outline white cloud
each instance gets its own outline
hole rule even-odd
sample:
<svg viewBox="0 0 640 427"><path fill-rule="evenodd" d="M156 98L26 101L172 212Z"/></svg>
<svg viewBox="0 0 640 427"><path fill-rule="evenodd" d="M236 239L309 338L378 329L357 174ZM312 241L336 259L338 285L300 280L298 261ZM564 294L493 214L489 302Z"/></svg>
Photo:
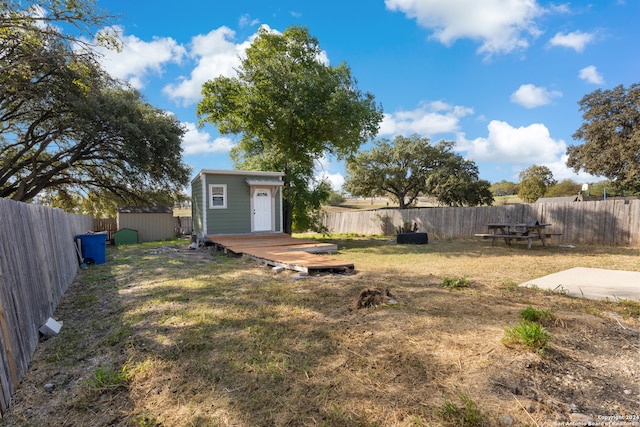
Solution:
<svg viewBox="0 0 640 427"><path fill-rule="evenodd" d="M163 67L168 63L180 63L187 51L173 39L169 38L154 37L152 41L144 41L133 35L125 35L123 27L112 27L120 39L123 47L120 52L100 47L96 49L103 55L101 62L106 71L111 75L119 79L126 80L135 88L142 89L145 85L145 80L149 74L162 75Z"/></svg>
<svg viewBox="0 0 640 427"><path fill-rule="evenodd" d="M189 77L182 76L179 83L167 85L163 90L171 99L181 101L185 107L200 100L203 82L222 76L232 77L236 74L234 68L240 65L239 57L250 44L250 40L238 44L234 43L235 32L227 27L223 26L204 35L195 36L191 41L189 55L196 60L196 64Z"/></svg>
<svg viewBox="0 0 640 427"><path fill-rule="evenodd" d="M595 39L595 35L591 33L585 33L578 31L577 31L566 34L557 33L549 42L549 46L559 46L564 47L571 48L580 53L584 51L586 45L591 42Z"/></svg>
<svg viewBox="0 0 640 427"><path fill-rule="evenodd" d="M244 28L250 26L255 26L259 24L260 23L259 19L252 19L251 17L248 13L241 16L239 22L239 28Z"/></svg>
<svg viewBox="0 0 640 427"><path fill-rule="evenodd" d="M345 181L344 176L340 173L334 173L322 172L315 176L316 181L326 180L330 183L333 190L338 192L342 191L342 186Z"/></svg>
<svg viewBox="0 0 640 427"><path fill-rule="evenodd" d="M466 157L476 161L484 161L496 163L513 163L542 164L556 161L562 155L566 152L567 146L563 140L555 140L550 136L548 128L543 124L535 123L525 127L515 128L505 122L493 120L488 125L488 134L486 138L481 137L473 140L467 140L464 132L457 135L457 149L467 153Z"/></svg>
<svg viewBox="0 0 640 427"><path fill-rule="evenodd" d="M478 49L478 53L484 54L488 57L494 54L503 53L526 49L529 45L528 38L539 36L540 32L536 27L534 19L546 12L535 0L450 0L446 1L438 0L385 0L385 5L389 10L403 12L410 18L415 18L420 26L433 30L432 37L446 45L450 45L458 39L467 38L480 41L481 45Z"/></svg>
<svg viewBox="0 0 640 427"><path fill-rule="evenodd" d="M314 161L315 164L314 177L318 183L324 179L328 180L335 191L341 191L343 185L345 180L341 172L331 173L330 170L334 169L334 161L324 155L323 157L319 158Z"/></svg>
<svg viewBox="0 0 640 427"><path fill-rule="evenodd" d="M579 78L589 83L600 85L604 83L604 80L602 74L598 72L595 66L591 65L584 68L580 70L579 74Z"/></svg>
<svg viewBox="0 0 640 427"><path fill-rule="evenodd" d="M550 91L543 87L537 87L532 84L525 84L520 86L518 90L511 95L511 101L527 108L533 108L548 104L555 98L562 96L562 93L558 91Z"/></svg>
<svg viewBox="0 0 640 427"><path fill-rule="evenodd" d="M555 180L559 182L566 179L570 179L579 183L586 183L603 180L603 177L598 177L582 172L576 174L571 168L567 167L566 163L568 158L569 157L565 154L558 159L552 162L543 163L542 165L548 167L552 173Z"/></svg>
<svg viewBox="0 0 640 427"><path fill-rule="evenodd" d="M379 135L407 135L416 134L429 136L441 133L456 132L459 128L459 120L463 117L473 113L473 109L467 107L457 106L453 106L441 101L437 101L423 105L416 109L411 111L401 111L394 113L385 113L379 131Z"/></svg>
<svg viewBox="0 0 640 427"><path fill-rule="evenodd" d="M182 143L185 155L192 155L210 153L228 153L235 144L229 137L219 137L213 140L212 137L208 132L199 130L195 124L190 122L184 123L187 131L183 137L183 143Z"/></svg>

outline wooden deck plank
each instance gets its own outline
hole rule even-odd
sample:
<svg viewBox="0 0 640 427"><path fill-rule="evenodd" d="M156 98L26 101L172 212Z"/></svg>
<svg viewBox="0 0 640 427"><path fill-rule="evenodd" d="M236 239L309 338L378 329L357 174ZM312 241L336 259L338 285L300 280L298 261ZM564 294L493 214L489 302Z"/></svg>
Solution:
<svg viewBox="0 0 640 427"><path fill-rule="evenodd" d="M273 234L241 235L226 235L222 236L214 235L207 236L212 243L236 254L246 256L274 266L281 266L288 269L305 272L317 270L330 271L342 271L355 269L353 263L341 261L326 256L318 255L318 253L337 253L337 246L333 244L315 242L311 240L295 238L281 233Z"/></svg>

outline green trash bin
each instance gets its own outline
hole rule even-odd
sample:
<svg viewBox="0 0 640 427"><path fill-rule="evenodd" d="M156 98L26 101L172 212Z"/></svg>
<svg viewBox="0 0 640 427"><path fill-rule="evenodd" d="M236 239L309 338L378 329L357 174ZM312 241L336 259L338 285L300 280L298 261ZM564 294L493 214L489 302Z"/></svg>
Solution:
<svg viewBox="0 0 640 427"><path fill-rule="evenodd" d="M101 233L97 234L86 234L76 235L75 238L80 241L81 253L85 263L88 264L102 264L106 263L106 244L107 234Z"/></svg>
<svg viewBox="0 0 640 427"><path fill-rule="evenodd" d="M134 244L138 243L138 234L137 230L127 229L129 228L124 228L119 230L114 233L114 243L116 246L121 245L130 244Z"/></svg>

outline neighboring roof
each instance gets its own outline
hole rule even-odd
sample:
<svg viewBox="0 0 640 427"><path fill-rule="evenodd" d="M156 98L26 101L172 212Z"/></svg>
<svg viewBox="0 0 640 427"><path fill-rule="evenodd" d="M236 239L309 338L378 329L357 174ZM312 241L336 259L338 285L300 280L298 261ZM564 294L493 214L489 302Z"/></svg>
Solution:
<svg viewBox="0 0 640 427"><path fill-rule="evenodd" d="M542 203L558 203L569 202L573 202L577 201L578 196L577 195L575 196L555 197L541 198L537 199L535 203L537 204Z"/></svg>
<svg viewBox="0 0 640 427"><path fill-rule="evenodd" d="M192 180L192 182L202 175L235 175L239 176L266 177L271 177L271 178L284 176L284 172L265 171L245 170L214 170L202 169Z"/></svg>
<svg viewBox="0 0 640 427"><path fill-rule="evenodd" d="M142 206L125 206L117 208L118 213L168 213L173 214L173 210L171 207L163 206L150 206L146 207Z"/></svg>

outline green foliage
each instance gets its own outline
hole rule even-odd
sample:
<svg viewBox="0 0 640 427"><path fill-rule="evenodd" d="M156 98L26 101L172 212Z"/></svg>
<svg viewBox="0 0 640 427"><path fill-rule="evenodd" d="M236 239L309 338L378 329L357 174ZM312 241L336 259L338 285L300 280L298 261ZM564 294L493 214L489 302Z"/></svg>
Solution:
<svg viewBox="0 0 640 427"><path fill-rule="evenodd" d="M556 184L549 186L546 191L544 195L546 197L554 197L573 196L577 196L582 189L582 185L577 183L574 181L569 179L565 179Z"/></svg>
<svg viewBox="0 0 640 427"><path fill-rule="evenodd" d="M231 153L235 166L242 169L275 170L284 172L284 232L292 232L294 219L298 222L297 229L314 218L303 218L307 211L308 197L316 196L308 188L313 179L315 162L326 156L346 157L354 154L361 145L376 134L382 117L382 108L376 105L372 94L360 92L348 66L343 63L334 68L321 62L322 53L317 40L303 27L291 26L281 34L262 28L249 48L235 78L219 77L204 83L202 91L203 97L196 110L202 124L206 122L216 125L221 133L242 135L240 141Z"/></svg>
<svg viewBox="0 0 640 427"><path fill-rule="evenodd" d="M303 183L292 187L290 190L298 202L292 206L292 232L299 232L312 231L320 233L325 233L329 231L322 225L321 217L323 213L321 208L324 201L328 198L331 187L329 181L323 180L316 184L314 188L310 188Z"/></svg>
<svg viewBox="0 0 640 427"><path fill-rule="evenodd" d="M343 194L334 190L330 190L327 198L325 203L330 206L340 206L345 200L345 198Z"/></svg>
<svg viewBox="0 0 640 427"><path fill-rule="evenodd" d="M345 165L347 174L344 186L345 190L355 196L369 197L379 195L388 195L398 202L400 209L404 209L415 203L420 194L428 194L437 198L439 202L450 206L488 204L493 201L488 182L478 179L478 170L474 163L453 153L454 142L442 141L433 146L428 139L414 135L410 137L396 136L392 144L387 138L375 141L372 149L358 153L355 157L348 159Z"/></svg>
<svg viewBox="0 0 640 427"><path fill-rule="evenodd" d="M567 151L568 156L567 165L577 172L581 170L596 176L603 176L615 183L617 187L632 193L640 192L640 123L640 83L635 83L626 88L622 84L610 90L599 89L583 97L579 103L584 122L572 137L577 140L584 140L582 144L569 147Z"/></svg>
<svg viewBox="0 0 640 427"><path fill-rule="evenodd" d="M540 166L534 165L522 171L519 175L520 181L518 195L525 203L534 203L538 198L543 197L550 186L556 184L551 171L545 166Z"/></svg>
<svg viewBox="0 0 640 427"><path fill-rule="evenodd" d="M121 45L112 26L113 17L97 7L97 0L75 0L71 1L57 0L49 0L37 1L33 0L11 1L5 1L1 2L0 38L4 47L21 37L29 38L35 35L39 37L44 35L62 43L69 45L73 44L84 49L84 54L91 54L90 49L97 44L110 49L118 49ZM59 31L62 26L72 27L73 31ZM39 13L34 13L37 8Z"/></svg>
<svg viewBox="0 0 640 427"><path fill-rule="evenodd" d="M521 344L533 351L542 354L551 338L550 334L547 331L540 323L530 321L522 319L519 325L505 329L505 336L502 342L506 345L516 343Z"/></svg>
<svg viewBox="0 0 640 427"><path fill-rule="evenodd" d="M550 311L534 309L532 306L528 306L528 307L521 311L520 314L522 319L531 322L539 322L551 319L553 316Z"/></svg>
<svg viewBox="0 0 640 427"><path fill-rule="evenodd" d="M504 180L491 184L490 190L495 196L499 196L516 195L518 192L519 187L516 183Z"/></svg>
<svg viewBox="0 0 640 427"><path fill-rule="evenodd" d="M468 279L464 277L444 277L440 286L445 287L451 289L458 289L468 287L470 283Z"/></svg>
<svg viewBox="0 0 640 427"><path fill-rule="evenodd" d="M136 90L124 88L101 69L88 43L61 33L52 23L60 21L88 32L90 27L104 22L102 15L94 15L94 2L81 0L72 2L44 1L42 5L48 16L34 17L28 2L10 2L2 21L0 69L9 71L0 73L0 115L3 119L0 136L0 196L25 201L41 196L72 210L78 203L77 194L93 191L108 192L124 200L136 201L147 200L139 196L149 191L177 192L189 181L190 170L182 161L181 140L185 130L177 118L148 104ZM86 49L76 49L78 43Z"/></svg>
<svg viewBox="0 0 640 427"><path fill-rule="evenodd" d="M140 427L153 427L160 426L163 424L160 422L155 418L148 415L144 413L141 414L141 415L132 419L132 423Z"/></svg>
<svg viewBox="0 0 640 427"><path fill-rule="evenodd" d="M438 414L447 425L463 427L481 427L489 425L489 420L480 410L476 403L473 402L470 397L469 397L461 393L458 396L462 402L462 407L448 400L445 401Z"/></svg>
<svg viewBox="0 0 640 427"><path fill-rule="evenodd" d="M479 171L475 163L469 160L466 160L461 156L451 153L442 166L429 175L426 182L426 193L437 198L439 203L448 206L467 206L490 205L494 202L493 195L490 190L490 184L488 181L479 179Z"/></svg>
<svg viewBox="0 0 640 427"><path fill-rule="evenodd" d="M604 181L599 181L590 185L587 194L588 196L592 196L603 197L606 193L607 197L616 196L623 196L628 193L623 190L625 189L620 187L619 183L614 182L607 180L602 180Z"/></svg>

